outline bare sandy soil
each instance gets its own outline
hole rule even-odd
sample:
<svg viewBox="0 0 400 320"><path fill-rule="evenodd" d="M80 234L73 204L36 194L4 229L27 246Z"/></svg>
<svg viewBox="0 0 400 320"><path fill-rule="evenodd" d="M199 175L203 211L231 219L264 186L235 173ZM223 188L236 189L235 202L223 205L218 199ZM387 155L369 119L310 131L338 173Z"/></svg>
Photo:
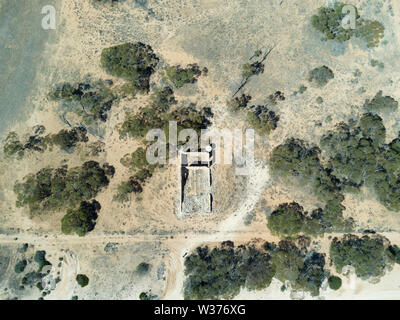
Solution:
<svg viewBox="0 0 400 320"><path fill-rule="evenodd" d="M55 272L60 272L61 281L46 299L69 299L76 294L81 299L137 299L141 291L150 291L160 299L181 299L184 280L182 256L199 245L227 240L243 243L256 238L260 241L277 241L266 226L266 217L279 203L297 201L309 211L319 204L308 189L271 180L266 162L272 149L291 136L317 145L321 136L339 122L360 115L362 103L382 89L384 93L400 99L400 92L396 84L400 81L398 51L400 3L388 0L381 9L374 1L355 1L364 15L382 21L386 29L384 43L376 49L369 49L355 40L345 44L323 42L309 24L310 17L326 1L234 0L203 0L191 1L169 0L150 0L141 5L129 0L117 6L91 5L89 1L65 0L58 14L58 44L47 46L48 58L47 68L37 75L37 90L31 100L36 109L27 123L16 124L14 130L24 134L35 124L44 124L50 134L67 127L59 118L59 105L45 99L49 88L60 81L77 81L89 73L93 79L112 79L117 86L122 82L104 73L99 64L100 50L115 44L140 41L150 44L161 59L161 65L197 63L210 71L195 84L175 90L176 99L181 103L195 102L200 107L210 106L214 113L213 126L217 128L246 128L243 116L229 113L225 103L240 83L240 68L256 50L277 45L267 62L264 74L251 79L245 89L256 103L265 101L268 95L278 90L284 92L286 100L274 108L280 116L278 128L268 137L257 137L256 164L248 177L235 176L235 167L219 165L215 169L214 215L178 220L174 212L177 193L177 169L174 165L158 170L148 183L142 194L124 205L111 201L117 185L130 176L129 171L120 164L120 158L138 148L139 142L132 139L121 140L115 129L127 110L134 111L147 102L145 97L126 98L114 105L101 137L90 135L90 142L100 140L106 144L106 151L94 159L115 165L116 173L108 188L96 197L102 207L95 230L85 237L61 235L60 221L64 213L58 212L30 218L27 209L15 209L15 196L12 190L15 181L46 166L56 166L66 163L71 167L79 165L89 158L78 154L67 154L58 150L30 156L20 161L0 161L0 298L38 298L37 290L26 292L17 289L21 277L14 273L15 263L22 257L15 253L24 242L35 246L27 253L32 254L34 250L46 250L53 265L57 266L59 256L64 261ZM375 229L396 243L400 243L400 215L382 207L368 189L357 195L345 195L345 215L354 217L358 229ZM325 283L320 299L398 298L400 267L396 267L375 285L356 279L350 272L339 292L330 291ZM237 299L266 299L311 298L298 293L280 292L281 283L275 280L267 290L259 292L242 291ZM335 78L323 89L313 88L306 80L308 70L326 64L335 72ZM400 112L383 115L389 141L398 135ZM136 266L144 261L152 265L150 273L143 278L136 273ZM78 273L87 274L90 280L88 287L80 288L74 279ZM328 252L329 235L316 239L322 252ZM372 58L385 63L383 72L369 65ZM309 87L305 93L294 95L301 85ZM108 243L115 244L115 250L104 251ZM315 103L318 96L323 97L324 104ZM363 72L356 79L354 73L358 68Z"/></svg>

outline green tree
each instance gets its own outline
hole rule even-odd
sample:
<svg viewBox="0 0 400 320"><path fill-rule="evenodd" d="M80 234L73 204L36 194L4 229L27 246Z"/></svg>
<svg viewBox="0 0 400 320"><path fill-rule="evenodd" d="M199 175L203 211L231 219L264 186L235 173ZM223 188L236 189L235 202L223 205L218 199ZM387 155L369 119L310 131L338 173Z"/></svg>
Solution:
<svg viewBox="0 0 400 320"><path fill-rule="evenodd" d="M82 274L78 274L76 277L76 280L78 284L82 287L84 287L88 285L89 283L89 279L86 275Z"/></svg>
<svg viewBox="0 0 400 320"><path fill-rule="evenodd" d="M395 99L390 96L383 96L383 93L381 89L375 96L375 97L369 100L367 99L364 104L364 107L367 111L372 112L378 112L386 110L391 111L396 111L398 107L398 103Z"/></svg>
<svg viewBox="0 0 400 320"><path fill-rule="evenodd" d="M145 262L143 262L139 264L136 268L136 272L140 275L142 276L146 274L150 271L151 265Z"/></svg>
<svg viewBox="0 0 400 320"><path fill-rule="evenodd" d="M106 72L114 76L123 78L133 84L138 90L147 92L149 89L149 84L150 78L159 62L159 58L154 53L151 47L140 42L134 43L127 43L103 49L101 56L101 65Z"/></svg>
<svg viewBox="0 0 400 320"><path fill-rule="evenodd" d="M35 174L30 174L25 177L22 182L17 182L14 186L14 191L17 196L17 207L27 206L31 214L40 214L51 211L67 209L67 208L74 209L83 201L87 201L94 198L99 192L109 184L109 178L114 176L115 168L105 163L101 168L98 162L93 161L89 161L84 163L81 167L68 168L66 165L56 169L50 168L45 168L40 170Z"/></svg>
<svg viewBox="0 0 400 320"><path fill-rule="evenodd" d="M335 276L331 276L328 278L328 282L330 289L334 290L338 290L341 286L342 285L342 281L340 277Z"/></svg>
<svg viewBox="0 0 400 320"><path fill-rule="evenodd" d="M308 75L308 81L315 84L319 87L322 87L326 85L330 80L334 78L334 74L332 70L328 67L326 66L322 66L311 70Z"/></svg>
<svg viewBox="0 0 400 320"><path fill-rule="evenodd" d="M349 40L354 36L363 39L368 47L377 47L384 36L384 27L381 22L361 18L358 12L357 8L355 8L356 12L356 20L355 22L356 26L355 30L351 28L347 29L343 28L342 22L346 14L342 12L344 6L348 4L345 3L335 3L334 7L323 7L319 8L318 13L311 18L311 23L314 28L322 33L330 40L335 40L339 42L344 42Z"/></svg>
<svg viewBox="0 0 400 320"><path fill-rule="evenodd" d="M23 272L25 269L27 265L27 261L28 260L24 259L20 261L16 264L14 269L15 273L19 274Z"/></svg>
<svg viewBox="0 0 400 320"><path fill-rule="evenodd" d="M93 230L96 224L96 220L99 212L101 208L100 204L96 200L92 200L92 202L82 201L78 210L68 210L66 215L62 218L61 223L61 229L63 233L68 235L75 233L80 236L85 236L89 232Z"/></svg>
<svg viewBox="0 0 400 320"><path fill-rule="evenodd" d="M79 142L88 142L87 131L84 127L77 127L69 130L63 129L56 134L47 136L45 140L47 143L57 145L60 149L64 150L68 150L75 147Z"/></svg>
<svg viewBox="0 0 400 320"><path fill-rule="evenodd" d="M295 202L282 204L275 210L272 213L268 219L268 228L275 233L280 234L291 236L299 233L302 229L305 219L302 206Z"/></svg>
<svg viewBox="0 0 400 320"><path fill-rule="evenodd" d="M166 76L168 80L172 82L176 88L180 88L184 86L186 84L193 83L197 82L197 79L201 76L202 72L197 64L189 64L186 68L182 68L180 65L167 67L165 71Z"/></svg>
<svg viewBox="0 0 400 320"><path fill-rule="evenodd" d="M391 262L386 253L387 243L386 239L378 235L373 237L367 236L358 237L357 235L347 234L342 239L336 238L332 240L330 248L330 256L338 272L341 273L344 266L350 265L354 267L356 275L361 278L380 277L385 274L387 267Z"/></svg>
<svg viewBox="0 0 400 320"><path fill-rule="evenodd" d="M3 151L6 157L11 157L15 155L20 159L24 156L24 149L25 149L23 145L20 141L17 133L15 132L10 132L4 141L4 144Z"/></svg>
<svg viewBox="0 0 400 320"><path fill-rule="evenodd" d="M48 265L52 265L51 264L46 258L46 251L42 250L38 251L36 251L34 257L34 261L39 265L39 269L38 272L41 272L44 266Z"/></svg>
<svg viewBox="0 0 400 320"><path fill-rule="evenodd" d="M62 83L58 84L49 92L48 96L50 100L60 101L64 102L63 108L67 107L67 111L72 111L80 117L85 124L89 125L98 120L104 122L107 120L107 114L110 109L111 111L112 106L117 99L117 97L113 92L111 88L112 82L110 81L105 81L101 80L95 81L88 79L87 81L72 83Z"/></svg>

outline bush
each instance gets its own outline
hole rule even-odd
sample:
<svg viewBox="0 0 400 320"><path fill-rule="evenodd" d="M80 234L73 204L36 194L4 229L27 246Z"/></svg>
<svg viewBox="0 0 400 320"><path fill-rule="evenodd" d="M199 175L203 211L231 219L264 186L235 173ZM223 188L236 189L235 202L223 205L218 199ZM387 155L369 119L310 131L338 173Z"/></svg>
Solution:
<svg viewBox="0 0 400 320"><path fill-rule="evenodd" d="M339 42L344 42L349 40L354 36L358 37L364 40L368 47L377 47L384 35L384 26L379 22L361 18L356 7L356 29L344 29L342 26L342 21L346 14L341 13L345 3L336 3L333 8L325 7L319 8L317 15L313 15L311 19L311 23L314 28L324 34L328 40L332 40L333 39Z"/></svg>
<svg viewBox="0 0 400 320"><path fill-rule="evenodd" d="M98 162L92 161L87 161L82 166L69 169L66 165L56 169L50 168L46 168L42 169L35 174L30 174L25 177L22 182L17 182L14 187L14 191L17 196L17 207L27 206L32 214L40 214L47 211L61 210L68 208L75 208L83 201L87 201L93 198L105 187L109 185L109 178L113 176L115 171L114 167L104 164L101 168Z"/></svg>
<svg viewBox="0 0 400 320"><path fill-rule="evenodd" d="M227 106L234 112L236 112L242 109L246 109L247 106L251 99L251 96L249 95L242 94L242 96L233 98L227 101Z"/></svg>
<svg viewBox="0 0 400 320"><path fill-rule="evenodd" d="M195 252L185 258L185 273L186 277L184 292L185 299L211 299L232 298L238 294L243 287L253 290L260 290L268 287L275 276L280 280L288 283L293 289L307 291L314 295L318 295L319 291L326 274L324 270L325 262L324 256L315 252L306 250L310 241L305 238L300 238L295 241L286 240L280 242L278 246L272 243L266 242L262 248L257 248L251 245L242 245L236 248L231 241L222 242L220 246L210 250L207 246L196 248Z"/></svg>
<svg viewBox="0 0 400 320"><path fill-rule="evenodd" d="M184 86L186 84L193 83L197 82L197 79L201 76L202 72L197 64L189 64L186 68L182 68L180 65L167 67L165 73L168 80L172 82L176 88L180 88Z"/></svg>
<svg viewBox="0 0 400 320"><path fill-rule="evenodd" d="M141 292L139 296L139 299L142 300L150 300L150 299L149 295L145 292Z"/></svg>
<svg viewBox="0 0 400 320"><path fill-rule="evenodd" d="M113 199L116 201L121 202L127 202L130 198L130 194L133 193L137 194L142 192L143 190L141 183L137 177L133 176L131 177L130 177L128 181L124 181L119 184L117 188L117 192L114 197Z"/></svg>
<svg viewBox="0 0 400 320"><path fill-rule="evenodd" d="M169 111L171 106L177 104L177 100L175 99L174 92L170 87L165 87L161 89L156 89L150 97L150 106L154 109L160 112L165 112Z"/></svg>
<svg viewBox="0 0 400 320"><path fill-rule="evenodd" d="M82 287L84 287L88 285L89 283L89 279L86 275L82 274L78 274L76 277L76 280L78 284Z"/></svg>
<svg viewBox="0 0 400 320"><path fill-rule="evenodd" d="M335 276L331 276L328 278L328 282L330 289L334 290L338 290L341 286L342 285L342 281L340 277Z"/></svg>
<svg viewBox="0 0 400 320"><path fill-rule="evenodd" d="M3 151L6 157L11 157L15 155L20 159L24 156L24 151L25 149L23 145L20 141L17 133L15 132L10 132L4 141L4 144Z"/></svg>
<svg viewBox="0 0 400 320"><path fill-rule="evenodd" d="M294 202L289 204L288 203L282 204L275 210L272 213L268 220L268 228L275 233L280 234L289 235L289 236L297 234L300 232L303 226L305 219L303 212L303 208L297 203Z"/></svg>
<svg viewBox="0 0 400 320"><path fill-rule="evenodd" d="M312 26L317 30L321 32L325 35L327 39L334 39L340 42L344 42L350 39L353 34L353 30L349 29L344 29L342 26L342 21L345 16L342 12L345 3L336 4L334 8L322 7L318 9L318 14L312 16L311 21ZM356 17L359 18L358 12Z"/></svg>
<svg viewBox="0 0 400 320"><path fill-rule="evenodd" d="M57 85L49 94L49 99L59 101L63 101L68 109L66 110L73 112L82 118L82 120L85 124L89 125L98 120L104 122L107 120L107 112L111 109L113 104L117 98L114 94L110 87L113 82L100 80L93 82L88 80L88 81L73 83L62 83Z"/></svg>
<svg viewBox="0 0 400 320"><path fill-rule="evenodd" d="M151 265L147 263L143 262L139 264L136 268L136 272L141 276L142 276L148 273L150 270Z"/></svg>
<svg viewBox="0 0 400 320"><path fill-rule="evenodd" d="M277 125L280 119L279 115L277 115L274 111L268 110L267 106L258 105L260 106L254 106L249 109L251 110L247 112L247 122L250 126L258 131L262 135L267 135L277 128Z"/></svg>
<svg viewBox="0 0 400 320"><path fill-rule="evenodd" d="M138 90L147 92L149 89L149 84L150 78L153 73L155 68L159 62L159 58L155 55L151 47L140 42L135 43L127 43L103 49L101 56L101 64L105 71L114 76L123 78L133 84Z"/></svg>
<svg viewBox="0 0 400 320"><path fill-rule="evenodd" d="M21 142L20 138L16 132L9 132L9 133L4 141L3 151L6 157L10 158L15 156L18 159L22 159L27 151L30 152L34 151L37 152L44 152L46 148L46 144L45 144L43 135L45 131L45 127L40 125L32 127L33 134L28 137L25 141Z"/></svg>
<svg viewBox="0 0 400 320"><path fill-rule="evenodd" d="M274 176L282 178L294 178L302 185L309 185L319 200L325 202L325 209L314 210L310 217L304 220L303 231L310 234L316 234L324 232L330 232L339 230L344 231L352 227L352 221L344 219L342 214L344 207L340 204L344 199L339 181L331 173L331 171L323 167L319 158L320 151L317 147L309 148L304 141L292 138L277 147L272 151L270 159L271 170Z"/></svg>
<svg viewBox="0 0 400 320"><path fill-rule="evenodd" d="M14 269L15 273L19 274L23 272L25 269L27 265L27 263L26 259L24 259L20 261L16 264Z"/></svg>
<svg viewBox="0 0 400 320"><path fill-rule="evenodd" d="M121 164L135 172L135 174L129 178L129 180L121 183L117 188L117 193L114 197L114 200L121 202L127 202L130 198L130 194L133 193L137 194L142 192L144 185L148 179L152 177L154 170L159 166L155 165L151 165L147 162L146 155L146 150L140 146L136 151L131 154L127 154L120 160Z"/></svg>
<svg viewBox="0 0 400 320"><path fill-rule="evenodd" d="M34 287L32 286L40 282L41 285L42 278L46 275L36 271L33 271L26 274L25 275L22 279L21 282L22 285L27 286Z"/></svg>
<svg viewBox="0 0 400 320"><path fill-rule="evenodd" d="M87 131L84 127L77 127L69 130L64 129L53 135L48 135L45 140L48 144L52 145L56 145L62 150L68 150L75 147L79 142L88 142Z"/></svg>
<svg viewBox="0 0 400 320"><path fill-rule="evenodd" d="M251 76L256 75L262 74L264 71L264 66L265 68L264 63L256 61L258 62L251 63L247 63L243 65L242 66L242 78L246 80L250 78Z"/></svg>
<svg viewBox="0 0 400 320"><path fill-rule="evenodd" d="M374 47L378 47L380 43L381 39L383 39L384 35L384 31L385 29L382 23L375 21L360 19L357 24L356 36L363 39L366 43L368 48Z"/></svg>
<svg viewBox="0 0 400 320"><path fill-rule="evenodd" d="M52 265L51 264L46 258L46 251L36 251L35 255L34 256L34 260L39 266L39 270L37 271L41 272L44 266L48 265Z"/></svg>
<svg viewBox="0 0 400 320"><path fill-rule="evenodd" d="M389 258L393 261L398 264L400 264L400 248L396 245L389 245L387 249L387 254Z"/></svg>
<svg viewBox="0 0 400 320"><path fill-rule="evenodd" d="M342 237L342 239L334 238L331 243L330 250L330 256L338 272L341 273L344 266L349 265L354 267L356 275L361 278L380 277L384 275L387 267L391 262L386 253L387 243L386 239L378 235L374 237L367 236L357 237L359 236L349 234Z"/></svg>
<svg viewBox="0 0 400 320"><path fill-rule="evenodd" d="M369 113L362 116L359 122L351 121L347 124L343 123L338 124L335 130L328 133L321 138L321 147L325 150L329 160L328 168L331 172L340 182L343 187L348 190L359 190L364 184L368 186L373 187L380 202L390 210L400 210L400 194L399 183L397 178L400 171L400 152L398 139L394 139L391 143L385 145L386 134L386 130L382 120L379 116Z"/></svg>
<svg viewBox="0 0 400 320"><path fill-rule="evenodd" d="M325 66L321 66L310 71L308 75L308 81L315 84L319 87L322 87L326 85L330 80L334 78L334 74L333 72L329 67Z"/></svg>
<svg viewBox="0 0 400 320"><path fill-rule="evenodd" d="M96 220L99 212L101 208L100 204L96 200L92 200L92 202L82 201L78 210L68 210L66 215L62 218L61 223L61 229L63 233L69 235L75 233L80 236L85 236L89 232L93 230L96 224Z"/></svg>
<svg viewBox="0 0 400 320"><path fill-rule="evenodd" d="M367 111L372 112L376 112L388 110L389 111L393 111L397 110L398 106L398 102L396 100L389 96L383 96L383 93L381 89L375 96L373 99L369 100L367 99L365 102L364 107Z"/></svg>

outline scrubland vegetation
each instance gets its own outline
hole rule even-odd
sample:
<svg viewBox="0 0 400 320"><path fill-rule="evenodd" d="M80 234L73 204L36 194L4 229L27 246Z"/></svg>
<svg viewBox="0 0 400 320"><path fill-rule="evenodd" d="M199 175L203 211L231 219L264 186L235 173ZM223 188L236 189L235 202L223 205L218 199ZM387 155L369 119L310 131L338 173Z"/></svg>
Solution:
<svg viewBox="0 0 400 320"><path fill-rule="evenodd" d="M325 207L315 209L307 219L301 219L305 224L303 231L312 234L317 234L325 232L339 231L348 231L352 225L352 221L344 219L342 213L344 209L341 203L344 199L343 193L340 185L337 180L322 164L320 158L320 150L316 147L310 147L303 141L295 139L289 139L283 144L275 148L272 153L270 160L271 170L274 176L282 178L285 182L295 178L298 183L304 186L310 186L319 200L325 202ZM275 221L271 225L277 233L286 233L280 226L278 217L285 214L285 210L280 210L273 215ZM293 222L299 224L300 219ZM299 229L297 226L294 230Z"/></svg>
<svg viewBox="0 0 400 320"><path fill-rule="evenodd" d="M185 273L186 277L184 292L185 299L232 299L244 288L251 290L262 290L269 286L274 277L293 290L307 292L313 296L318 296L321 287L326 279L331 290L338 290L343 282L339 276L330 275L326 265L326 256L310 248L311 240L303 235L296 238L283 240L277 244L265 242L262 247L254 247L254 245L244 245L236 246L230 241L223 242L218 246L211 249L207 246L199 247L185 259ZM355 268L356 275L363 279L371 277L378 278L384 275L391 267L394 262L399 263L400 250L396 245L391 245L389 240L379 235L361 237L348 234L340 238L336 237L331 241L329 256L339 274L343 272L343 266L351 266ZM296 211L300 208L291 208Z"/></svg>
<svg viewBox="0 0 400 320"><path fill-rule="evenodd" d="M191 64L186 67L187 68L183 68L179 65L175 66L170 66L166 68L164 77L170 81L176 88L180 88L187 84L192 84L196 82L199 77L203 74L207 74L207 69L200 70L200 67L196 64Z"/></svg>
<svg viewBox="0 0 400 320"><path fill-rule="evenodd" d="M249 102L251 101L251 96L243 94L239 97L233 98L227 101L227 105L233 113L242 112L246 115L246 121L250 128L255 129L261 135L267 135L277 128L280 117L273 111L269 107L277 105L278 102L285 100L284 94L278 91L273 94L269 95L265 104L263 105L253 105L249 106Z"/></svg>
<svg viewBox="0 0 400 320"><path fill-rule="evenodd" d="M113 76L122 78L130 83L139 91L144 92L148 92L150 87L150 78L155 71L155 67L158 65L159 59L154 53L151 47L140 42L135 43L127 43L103 49L101 56L101 65L106 72Z"/></svg>
<svg viewBox="0 0 400 320"><path fill-rule="evenodd" d="M325 86L330 80L334 78L334 74L332 70L328 67L326 66L322 66L314 69L310 71L308 76L308 80L310 83L314 83L316 86L321 87Z"/></svg>
<svg viewBox="0 0 400 320"><path fill-rule="evenodd" d="M104 188L108 186L110 179L114 174L115 170L112 166L105 164L101 166L96 161L89 161L84 163L81 167L69 168L66 165L58 168L44 168L40 170L35 174L28 174L21 182L17 182L14 187L14 191L17 196L17 207L28 207L31 216L40 215L54 211L63 211L68 209L67 213L62 220L62 233L69 234L75 233L81 236L94 229L97 213L100 209L100 204L94 200L90 203L88 201L94 198Z"/></svg>
<svg viewBox="0 0 400 320"><path fill-rule="evenodd" d="M80 117L83 123L89 125L96 121L105 122L108 116L107 114L111 109L114 103L117 99L117 95L111 90L112 81L105 81L101 80L95 81L88 80L83 82L69 83L67 82L59 84L49 92L48 96L50 100L62 102L64 107L69 111L73 112Z"/></svg>
<svg viewBox="0 0 400 320"><path fill-rule="evenodd" d="M367 47L378 47L384 35L384 25L378 21L365 19L361 17L356 7L354 7L356 14L355 29L350 28L348 29L343 28L342 21L348 13L342 13L343 8L347 3L337 3L332 7L323 7L319 8L318 13L312 16L311 21L313 27L320 32L329 40L335 40L339 42L344 42L349 40L353 37L361 38L366 43Z"/></svg>
<svg viewBox="0 0 400 320"><path fill-rule="evenodd" d="M293 290L305 290L314 296L319 294L319 289L326 276L324 255L308 250L309 238L299 238L295 240L283 240L276 244L266 242L261 249L250 245L243 245L236 247L229 241L223 243L218 247L211 249L207 247L199 247L185 259L185 274L187 278L184 293L185 299L230 299L236 296L243 287L252 290L260 290L268 287L274 277L281 281L289 284Z"/></svg>

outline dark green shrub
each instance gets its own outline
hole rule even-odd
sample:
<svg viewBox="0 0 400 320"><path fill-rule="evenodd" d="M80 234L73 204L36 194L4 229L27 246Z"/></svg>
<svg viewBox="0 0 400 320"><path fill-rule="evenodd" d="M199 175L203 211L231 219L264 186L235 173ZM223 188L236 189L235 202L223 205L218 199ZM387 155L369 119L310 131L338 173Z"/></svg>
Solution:
<svg viewBox="0 0 400 320"><path fill-rule="evenodd" d="M342 285L342 281L340 277L335 276L331 276L328 278L328 282L330 289L334 290L338 290L341 286Z"/></svg>
<svg viewBox="0 0 400 320"><path fill-rule="evenodd" d="M139 264L136 268L136 272L141 276L142 276L146 274L150 271L151 265L147 263L143 262Z"/></svg>
<svg viewBox="0 0 400 320"><path fill-rule="evenodd" d="M400 264L400 248L396 245L389 245L389 247L387 249L387 254L391 260L398 264Z"/></svg>
<svg viewBox="0 0 400 320"><path fill-rule="evenodd" d="M361 18L356 7L356 29L345 29L342 25L342 21L346 14L342 14L342 10L346 3L336 3L333 8L325 7L320 7L317 14L312 16L311 21L312 26L317 30L323 33L327 39L331 40L333 39L339 42L344 42L350 40L353 35L366 41L367 47L377 47L384 36L384 26L379 22Z"/></svg>
<svg viewBox="0 0 400 320"><path fill-rule="evenodd" d="M277 209L273 211L271 215L268 219L268 228L275 233L280 234L289 235L289 236L297 234L301 231L305 220L303 209L299 204L294 202L292 203L287 203L279 205Z"/></svg>
<svg viewBox="0 0 400 320"><path fill-rule="evenodd" d="M88 80L88 81L73 83L66 83L58 84L49 94L49 99L64 102L64 108L68 107L67 111L71 111L80 116L85 124L89 125L98 120L104 122L107 120L107 114L109 110L111 110L113 104L117 98L111 89L112 82L100 80L94 82Z"/></svg>
<svg viewBox="0 0 400 320"><path fill-rule="evenodd" d="M186 84L195 83L202 73L198 65L196 64L191 64L186 67L187 68L182 68L180 65L167 67L165 73L168 80L172 82L176 88L180 88L184 86Z"/></svg>
<svg viewBox="0 0 400 320"><path fill-rule="evenodd" d="M279 115L277 115L274 111L268 110L267 106L258 105L260 106L254 106L249 109L251 110L247 112L247 122L250 126L258 131L262 135L267 135L277 128L277 125L280 119Z"/></svg>
<svg viewBox="0 0 400 320"><path fill-rule="evenodd" d="M68 150L76 146L80 142L88 142L87 131L84 127L77 127L77 128L73 128L69 130L64 129L60 131L56 134L48 135L45 140L47 144L53 145L57 145L60 149L64 150Z"/></svg>
<svg viewBox="0 0 400 320"><path fill-rule="evenodd" d="M308 75L308 81L315 84L319 87L322 87L326 85L330 80L334 78L334 74L333 72L329 67L325 66L321 66L310 71Z"/></svg>
<svg viewBox="0 0 400 320"><path fill-rule="evenodd" d="M150 97L150 105L154 109L160 112L165 112L169 111L171 106L177 104L177 100L175 98L173 90L169 87L165 87L161 89L156 89Z"/></svg>
<svg viewBox="0 0 400 320"><path fill-rule="evenodd" d="M27 206L32 214L40 214L47 211L61 210L69 208L75 208L83 201L87 201L94 198L100 191L109 184L109 178L113 176L115 171L114 167L104 164L101 168L98 162L92 161L87 161L82 166L69 169L65 166L56 169L50 168L46 168L42 169L35 174L30 174L25 177L22 182L17 182L14 187L14 191L17 196L17 207Z"/></svg>
<svg viewBox="0 0 400 320"><path fill-rule="evenodd" d="M139 299L142 300L150 300L150 299L149 295L145 292L141 292L139 296Z"/></svg>
<svg viewBox="0 0 400 320"><path fill-rule="evenodd" d="M15 132L10 132L4 141L4 144L3 151L6 157L11 157L15 155L20 159L24 156L24 149L25 149L23 145L20 141L17 133Z"/></svg>
<svg viewBox="0 0 400 320"><path fill-rule="evenodd" d="M133 84L138 90L147 92L149 89L149 84L150 78L153 73L155 68L159 62L159 58L155 55L151 47L140 42L135 43L127 43L103 49L101 56L101 64L105 71L114 76L123 78Z"/></svg>
<svg viewBox="0 0 400 320"><path fill-rule="evenodd" d="M394 111L397 110L398 106L398 102L396 100L389 96L383 96L383 93L381 89L375 96L374 98L370 100L366 100L364 106L368 111L373 112L378 112L386 110L390 111Z"/></svg>
<svg viewBox="0 0 400 320"><path fill-rule="evenodd" d="M76 277L76 280L78 284L82 287L84 287L88 285L89 283L89 279L86 275L82 274L78 274Z"/></svg>
<svg viewBox="0 0 400 320"><path fill-rule="evenodd" d="M68 210L66 215L62 218L61 223L61 229L63 233L68 235L75 233L80 236L85 236L89 232L93 230L96 224L96 220L99 212L101 208L100 204L96 200L92 200L92 202L87 202L85 201L81 202L79 209L75 210Z"/></svg>
<svg viewBox="0 0 400 320"><path fill-rule="evenodd" d="M27 263L26 259L22 259L24 260L19 261L15 266L14 270L16 274L22 273L25 269L27 265Z"/></svg>
<svg viewBox="0 0 400 320"><path fill-rule="evenodd" d="M35 255L34 256L34 260L39 266L39 270L37 271L41 272L44 266L48 265L52 265L51 264L50 262L46 260L46 251L36 251Z"/></svg>
<svg viewBox="0 0 400 320"><path fill-rule="evenodd" d="M262 74L264 71L264 69L265 65L261 62L255 61L257 62L251 63L247 63L243 65L242 66L242 78L245 79L249 79L251 76L256 75Z"/></svg>
<svg viewBox="0 0 400 320"><path fill-rule="evenodd" d="M331 243L330 250L330 256L338 272L342 272L343 267L349 265L354 267L356 275L361 278L380 277L385 274L387 267L390 263L390 259L387 257L386 250L386 239L378 235L373 237L367 236L358 237L358 236L349 234L342 237L342 239L334 238Z"/></svg>
<svg viewBox="0 0 400 320"><path fill-rule="evenodd" d="M245 109L250 101L252 96L243 94L239 97L236 97L231 99L227 101L227 106L234 112L236 112L242 109Z"/></svg>
<svg viewBox="0 0 400 320"><path fill-rule="evenodd" d="M114 197L113 199L116 201L121 202L125 202L129 200L130 198L130 194L132 193L137 194L142 192L143 190L143 186L142 188L141 182L137 177L133 176L131 177L130 177L128 181L121 182L118 186L117 188L117 192Z"/></svg>

